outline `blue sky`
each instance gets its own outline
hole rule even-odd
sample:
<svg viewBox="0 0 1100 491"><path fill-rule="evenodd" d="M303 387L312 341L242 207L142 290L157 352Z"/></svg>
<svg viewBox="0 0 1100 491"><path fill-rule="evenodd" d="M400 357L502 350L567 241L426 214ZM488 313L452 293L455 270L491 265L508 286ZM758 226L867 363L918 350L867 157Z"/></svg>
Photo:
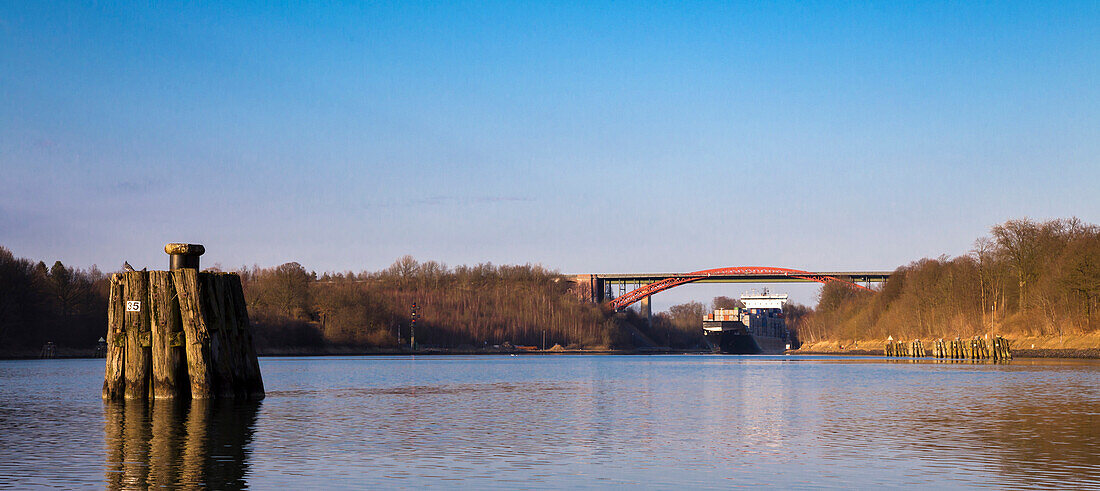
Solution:
<svg viewBox="0 0 1100 491"><path fill-rule="evenodd" d="M138 266L165 267L165 241L206 243L205 264L269 266L293 260L317 271L379 269L405 254L452 264L534 262L565 272L685 271L724 266L768 265L820 270L891 269L922 257L963 254L991 226L1016 217L1100 219L1100 2L934 2L662 3L414 2L281 6L253 3L148 6L126 3L2 2L0 17L0 243L18 255L112 270L125 259ZM709 286L663 294L656 306L726 292ZM796 293L809 302L812 289Z"/></svg>

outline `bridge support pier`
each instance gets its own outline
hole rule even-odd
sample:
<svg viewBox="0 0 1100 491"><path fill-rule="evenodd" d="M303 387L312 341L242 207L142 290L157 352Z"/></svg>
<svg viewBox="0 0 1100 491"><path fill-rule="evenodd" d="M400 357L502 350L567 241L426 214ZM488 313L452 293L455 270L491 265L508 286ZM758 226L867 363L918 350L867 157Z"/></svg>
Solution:
<svg viewBox="0 0 1100 491"><path fill-rule="evenodd" d="M652 317L651 298L650 296L646 296L639 301L639 312L641 316L645 318L648 326L652 326Z"/></svg>

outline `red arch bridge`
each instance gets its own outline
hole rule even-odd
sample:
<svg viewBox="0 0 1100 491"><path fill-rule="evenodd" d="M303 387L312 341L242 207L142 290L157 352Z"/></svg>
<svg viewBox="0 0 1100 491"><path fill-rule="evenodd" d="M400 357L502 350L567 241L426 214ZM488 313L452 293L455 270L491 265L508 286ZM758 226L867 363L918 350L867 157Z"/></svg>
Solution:
<svg viewBox="0 0 1100 491"><path fill-rule="evenodd" d="M684 273L636 273L614 274L587 274L573 275L573 281L581 293L597 303L611 298L611 306L617 311L639 302L643 315L648 316L650 312L649 298L656 293L688 283L762 283L785 282L811 282L824 283L839 282L856 289L870 290L859 283L881 282L888 279L892 272L881 271L817 272L775 267L729 267Z"/></svg>

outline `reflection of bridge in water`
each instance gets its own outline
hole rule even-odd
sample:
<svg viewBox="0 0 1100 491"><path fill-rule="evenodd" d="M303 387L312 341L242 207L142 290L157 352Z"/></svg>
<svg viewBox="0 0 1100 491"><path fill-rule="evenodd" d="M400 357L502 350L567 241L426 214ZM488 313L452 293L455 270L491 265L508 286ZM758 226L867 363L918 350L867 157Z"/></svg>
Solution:
<svg viewBox="0 0 1100 491"><path fill-rule="evenodd" d="M611 306L616 310L621 310L635 303L639 303L641 314L647 317L651 316L650 297L659 292L688 283L766 283L793 282L842 283L856 289L869 289L858 283L882 282L889 278L891 272L879 271L818 272L772 267L730 267L683 273L639 273L589 274L571 275L577 291L594 302L611 301ZM619 295L614 294L617 286Z"/></svg>

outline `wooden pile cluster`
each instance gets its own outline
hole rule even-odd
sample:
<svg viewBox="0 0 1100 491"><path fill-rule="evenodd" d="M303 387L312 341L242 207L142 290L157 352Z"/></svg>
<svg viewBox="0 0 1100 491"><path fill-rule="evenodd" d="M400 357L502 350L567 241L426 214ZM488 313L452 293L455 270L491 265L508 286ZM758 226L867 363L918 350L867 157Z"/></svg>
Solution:
<svg viewBox="0 0 1100 491"><path fill-rule="evenodd" d="M912 356L919 357L923 357L927 356L927 352L923 345L922 341L918 339L911 342L911 347L910 351Z"/></svg>
<svg viewBox="0 0 1100 491"><path fill-rule="evenodd" d="M889 338L886 343L884 352L885 356L900 357L922 357L927 356L927 350L925 349L921 340L915 340L909 343L905 343Z"/></svg>
<svg viewBox="0 0 1100 491"><path fill-rule="evenodd" d="M959 359L970 359L974 360L991 359L995 361L1009 361L1012 357L1009 341L1000 336L994 336L990 339L982 338L976 336L970 339L937 340L933 356L938 358Z"/></svg>
<svg viewBox="0 0 1100 491"><path fill-rule="evenodd" d="M886 341L884 351L884 355L888 357L906 356L902 354L903 345L894 340L891 338Z"/></svg>
<svg viewBox="0 0 1100 491"><path fill-rule="evenodd" d="M186 268L170 271L132 271L111 275L108 312L107 361L102 395L104 399L142 399L188 397L195 399L228 398L263 398L264 388L250 330L247 310L239 276L232 273L199 272L195 269Z"/></svg>
<svg viewBox="0 0 1100 491"><path fill-rule="evenodd" d="M1008 340L1000 336L994 336L990 339L975 336L971 339L959 339L949 340L937 339L934 343L931 356L936 358L947 359L960 359L1006 361L1012 358L1011 349ZM916 340L908 344L897 342L891 338L886 341L885 352L886 356L905 357L926 357L929 353L923 348L922 340Z"/></svg>
<svg viewBox="0 0 1100 491"><path fill-rule="evenodd" d="M992 358L996 361L1004 361L1011 360L1012 356L1010 344L1008 340L1000 336L994 336L992 342L993 349L992 350Z"/></svg>
<svg viewBox="0 0 1100 491"><path fill-rule="evenodd" d="M884 352L885 356L896 357L905 356L909 356L909 346L904 343L894 340L891 337L886 343Z"/></svg>
<svg viewBox="0 0 1100 491"><path fill-rule="evenodd" d="M103 443L104 471L102 483L105 489L243 489L248 483L250 444L253 440L261 402L253 400L188 399L162 399L155 401L106 401L103 405Z"/></svg>

